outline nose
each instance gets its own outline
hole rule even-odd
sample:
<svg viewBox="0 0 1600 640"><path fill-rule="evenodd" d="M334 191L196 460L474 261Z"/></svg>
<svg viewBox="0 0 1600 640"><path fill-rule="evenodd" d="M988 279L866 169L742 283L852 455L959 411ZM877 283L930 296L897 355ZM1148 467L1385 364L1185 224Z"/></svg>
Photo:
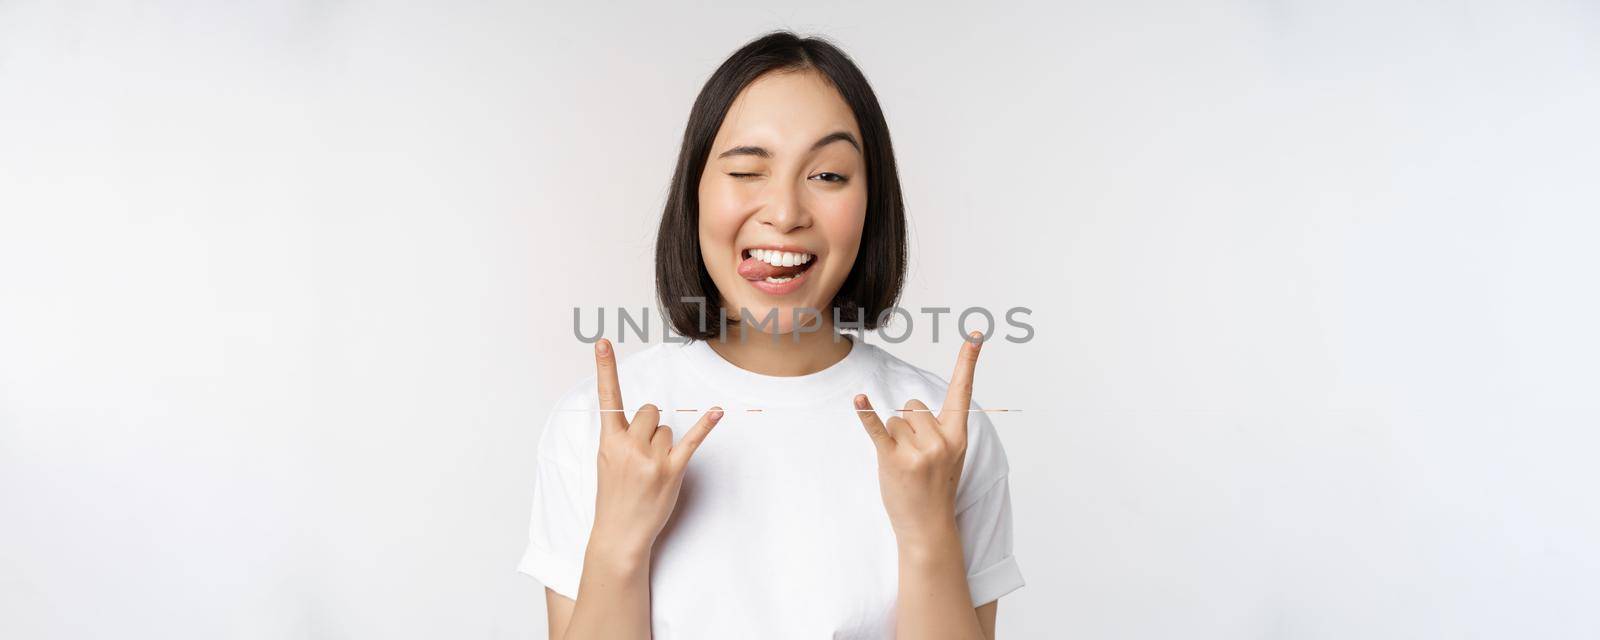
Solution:
<svg viewBox="0 0 1600 640"><path fill-rule="evenodd" d="M769 185L765 192L766 199L757 217L759 223L772 227L780 233L788 233L795 230L811 227L812 221L809 212L802 199L802 189L789 181L777 181Z"/></svg>

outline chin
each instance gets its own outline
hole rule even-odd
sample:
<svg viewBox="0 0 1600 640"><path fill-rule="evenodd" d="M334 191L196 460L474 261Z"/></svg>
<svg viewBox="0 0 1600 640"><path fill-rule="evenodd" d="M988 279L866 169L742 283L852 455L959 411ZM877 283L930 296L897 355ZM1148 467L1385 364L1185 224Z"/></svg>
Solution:
<svg viewBox="0 0 1600 640"><path fill-rule="evenodd" d="M802 326L809 326L811 331L820 331L820 320L825 320L828 310L813 303L777 306L744 306L753 320L747 325L759 332L776 335L785 335L793 333ZM728 312L730 320L734 319L745 320L740 313L741 306L732 306ZM775 321L767 319L775 312ZM816 310L814 315L808 309ZM799 309L799 318L795 317Z"/></svg>

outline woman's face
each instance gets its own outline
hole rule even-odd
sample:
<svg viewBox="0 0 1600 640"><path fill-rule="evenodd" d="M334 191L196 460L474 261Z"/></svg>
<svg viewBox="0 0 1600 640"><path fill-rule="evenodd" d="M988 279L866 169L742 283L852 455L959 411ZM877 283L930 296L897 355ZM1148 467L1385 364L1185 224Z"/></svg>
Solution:
<svg viewBox="0 0 1600 640"><path fill-rule="evenodd" d="M699 186L699 235L702 257L730 319L738 319L743 308L760 324L776 309L776 325L769 323L762 329L770 333L789 333L795 329L795 309L814 309L831 322L830 303L851 269L858 251L867 208L865 161L859 147L861 135L852 111L823 75L810 71L767 73L749 84L733 102L715 138ZM801 313L801 325L811 324L808 314Z"/></svg>

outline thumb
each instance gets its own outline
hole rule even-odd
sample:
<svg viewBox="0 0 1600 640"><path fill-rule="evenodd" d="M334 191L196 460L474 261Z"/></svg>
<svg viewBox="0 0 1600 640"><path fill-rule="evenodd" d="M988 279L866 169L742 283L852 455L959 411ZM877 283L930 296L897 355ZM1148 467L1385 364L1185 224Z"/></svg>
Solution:
<svg viewBox="0 0 1600 640"><path fill-rule="evenodd" d="M680 468L684 468L693 454L704 441L712 429L723 416L724 412L720 407L713 407L700 418L671 450L670 455L673 463Z"/></svg>
<svg viewBox="0 0 1600 640"><path fill-rule="evenodd" d="M873 441L876 448L881 452L895 443L885 426L876 413L865 394L858 394L855 399L856 412L869 436Z"/></svg>

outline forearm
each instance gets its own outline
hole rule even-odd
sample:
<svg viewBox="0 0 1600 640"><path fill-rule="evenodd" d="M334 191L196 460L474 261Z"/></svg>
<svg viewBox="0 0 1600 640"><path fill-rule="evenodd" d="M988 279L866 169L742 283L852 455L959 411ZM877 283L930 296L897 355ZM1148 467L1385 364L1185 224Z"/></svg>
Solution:
<svg viewBox="0 0 1600 640"><path fill-rule="evenodd" d="M637 640L650 638L651 633L650 622L649 551L616 550L592 544L586 553L579 589L571 620L563 636L563 640Z"/></svg>
<svg viewBox="0 0 1600 640"><path fill-rule="evenodd" d="M977 640L985 637L971 600L960 539L955 525L953 521L934 528L926 535L899 537L898 542L898 568L899 582L896 636L901 639L932 639Z"/></svg>

